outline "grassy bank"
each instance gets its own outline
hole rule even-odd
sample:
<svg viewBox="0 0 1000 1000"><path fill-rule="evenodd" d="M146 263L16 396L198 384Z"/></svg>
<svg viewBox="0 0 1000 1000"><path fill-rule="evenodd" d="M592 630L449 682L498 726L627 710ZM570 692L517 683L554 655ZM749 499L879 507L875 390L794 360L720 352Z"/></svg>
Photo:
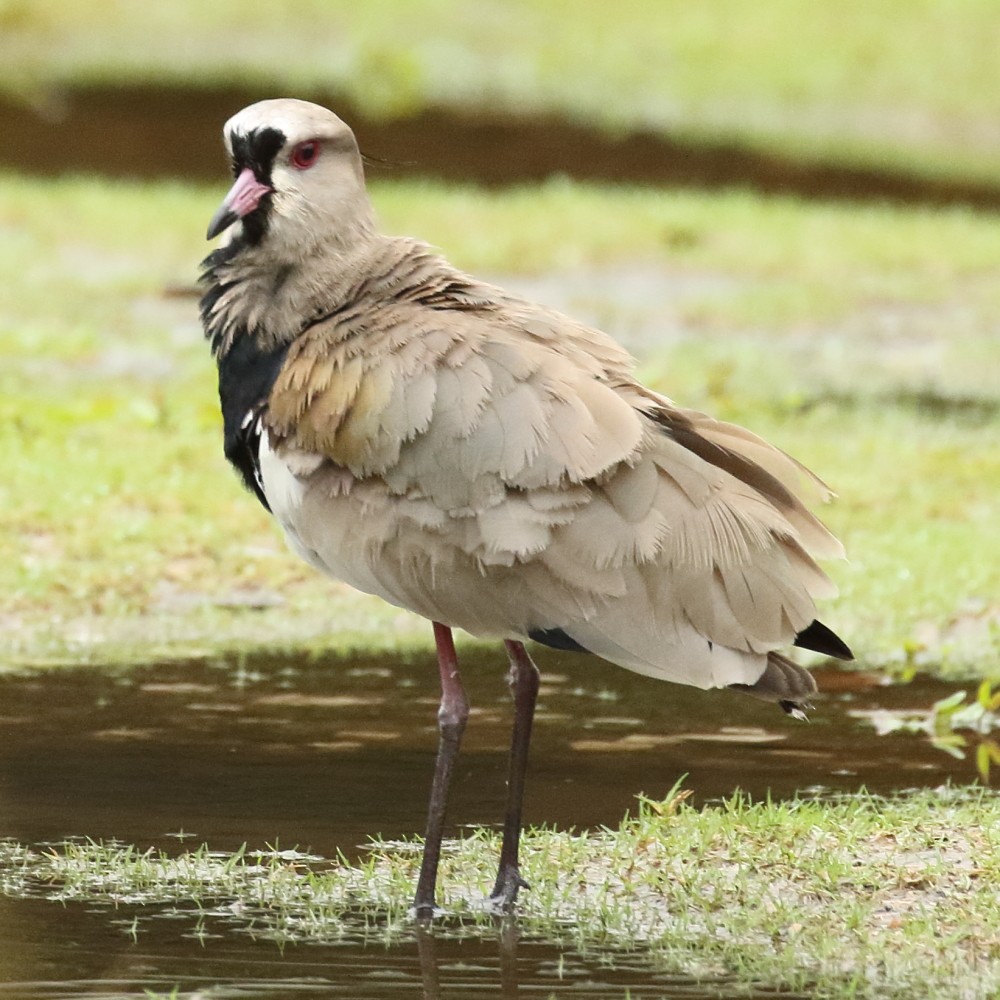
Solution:
<svg viewBox="0 0 1000 1000"><path fill-rule="evenodd" d="M987 998L1000 989L998 866L1000 799L993 793L940 790L884 799L860 795L834 802L752 803L740 796L696 811L684 804L684 792L644 806L617 829L590 833L532 830L523 846L523 872L532 887L519 902L518 932L602 955L613 969L616 956L642 957L651 969L706 980L726 976L727 995L773 987L818 997ZM0 845L0 885L7 896L41 893L54 901L133 907L130 933L136 938L160 927L158 921L188 919L211 954L214 934L248 930L258 941L282 944L373 938L390 945L410 941L416 930L406 915L419 861L419 844L374 844L368 861L355 868L290 852L220 856L203 850L172 857L127 847L80 843L42 852L8 842ZM498 846L495 835L479 832L449 846L441 868L442 902L451 915L435 933L482 935L494 922L476 907L492 884Z"/></svg>
<svg viewBox="0 0 1000 1000"><path fill-rule="evenodd" d="M871 664L917 662L935 671L989 675L996 672L1000 534L994 512L1000 477L997 451L1000 290L993 278L1000 250L996 220L963 212L817 205L734 194L660 193L555 183L503 193L381 182L374 193L387 230L421 234L469 269L499 276L620 336L641 356L646 378L678 400L748 424L815 467L842 495L824 514L849 545L850 563L830 567L844 593L824 614ZM222 460L213 370L187 289L206 247L200 235L224 188L110 185L94 181L37 182L7 177L0 192L0 325L4 362L0 377L0 433L7 469L0 486L0 539L15 558L0 560L0 658L5 663L148 658L261 645L388 648L428 641L420 622L323 580L288 553L254 500L244 495Z"/></svg>
<svg viewBox="0 0 1000 1000"><path fill-rule="evenodd" d="M389 1L248 5L226 0L207 6L186 0L154 9L101 1L71 9L57 0L12 1L0 7L0 88L57 106L60 89L95 83L261 87L264 92L339 94L373 115L400 116L431 105L533 114L550 112L619 129L667 129L687 138L732 141L797 157L831 162L890 165L937 175L948 173L994 180L1000 160L994 96L1000 84L996 53L1000 40L1000 14L991 0L877 0L867 4L776 0L750 5L733 0L697 4L627 0L611 5L575 4L562 0L510 0L502 5L439 0L402 5Z"/></svg>

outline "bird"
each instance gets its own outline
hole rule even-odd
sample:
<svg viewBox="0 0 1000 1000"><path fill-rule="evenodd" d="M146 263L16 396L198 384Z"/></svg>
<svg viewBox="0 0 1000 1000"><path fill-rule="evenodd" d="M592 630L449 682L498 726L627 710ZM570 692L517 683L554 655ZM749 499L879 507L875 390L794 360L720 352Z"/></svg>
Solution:
<svg viewBox="0 0 1000 1000"><path fill-rule="evenodd" d="M524 643L593 655L640 674L702 689L729 688L773 703L802 719L817 688L813 677L782 650L797 645L839 659L853 658L847 643L816 617L816 603L837 591L816 560L844 556L843 546L809 508L832 494L822 481L795 459L748 430L685 407L639 382L631 354L601 331L462 272L424 241L381 233L367 189L359 146L350 126L323 106L285 97L251 104L226 121L222 135L235 181L208 225L207 239L223 238L202 263L200 314L217 368L225 457L282 530L291 548L318 571L432 622L441 687L438 746L413 911L433 918L449 783L469 712L452 630L504 642L514 707L507 794L497 878L486 903L500 912L513 909L524 883L519 862L522 798L540 672Z"/></svg>

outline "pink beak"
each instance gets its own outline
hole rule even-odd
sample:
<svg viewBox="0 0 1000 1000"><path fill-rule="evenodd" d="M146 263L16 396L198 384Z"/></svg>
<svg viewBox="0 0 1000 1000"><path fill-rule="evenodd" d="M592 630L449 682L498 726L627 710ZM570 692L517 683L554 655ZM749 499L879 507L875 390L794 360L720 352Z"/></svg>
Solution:
<svg viewBox="0 0 1000 1000"><path fill-rule="evenodd" d="M207 239L211 239L219 235L237 221L256 209L264 195L272 192L272 188L260 182L250 167L246 167L241 172L210 222L207 233Z"/></svg>

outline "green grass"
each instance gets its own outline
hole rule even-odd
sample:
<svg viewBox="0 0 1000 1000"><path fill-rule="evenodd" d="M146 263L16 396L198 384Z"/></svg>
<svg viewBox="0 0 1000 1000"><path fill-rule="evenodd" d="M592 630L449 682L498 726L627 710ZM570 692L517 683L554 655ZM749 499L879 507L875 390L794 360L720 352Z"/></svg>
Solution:
<svg viewBox="0 0 1000 1000"><path fill-rule="evenodd" d="M501 109L523 114L552 112L618 129L644 127L780 150L793 156L904 167L933 173L956 172L995 181L1000 163L995 98L999 85L1000 11L992 0L816 0L804 6L795 0L709 0L702 2L636 0L584 5L566 0L485 0L469 5L458 0L299 2L250 5L229 0L204 5L187 0L151 8L99 0L71 8L58 0L5 0L0 6L0 87L33 100L71 86L142 83L218 87L240 84L274 92L341 94L375 115L395 116L434 104L461 109Z"/></svg>
<svg viewBox="0 0 1000 1000"><path fill-rule="evenodd" d="M994 279L1000 244L997 220L967 212L817 205L745 194L661 193L554 182L504 193L411 184L377 184L374 196L388 231L419 233L469 270L503 277L621 336L642 357L644 377L679 401L748 424L814 467L842 496L823 514L847 542L851 562L830 567L844 592L822 615L850 638L865 664L920 664L932 670L989 676L997 673L1000 527L995 516L1000 474L997 448L1000 288ZM209 189L80 181L46 182L7 177L0 191L0 440L6 463L0 486L0 547L14 556L0 560L0 661L79 662L172 656L259 646L390 649L429 641L423 623L324 580L288 553L262 510L240 488L222 459L213 366L201 337L193 298L164 291L190 285L207 246L200 235L226 184Z"/></svg>
<svg viewBox="0 0 1000 1000"><path fill-rule="evenodd" d="M834 801L751 802L741 795L696 811L675 791L663 802L644 801L639 813L615 829L578 833L533 829L526 836L522 851L523 873L531 886L518 903L519 933L614 958L628 951L633 969L639 954L651 969L707 980L725 975L732 990L768 987L831 997L988 998L1000 991L1000 895L1000 799L992 792L939 789L886 799L861 794ZM9 896L44 895L65 905L75 901L139 907L130 929L134 937L155 929L164 912L173 922L186 913L197 937L233 933L241 922L258 940L288 944L377 938L389 945L410 942L416 930L407 915L419 861L418 843L375 843L360 865L325 862L292 851L218 855L204 849L175 856L118 845L72 844L44 852L6 841L0 845L0 889ZM437 933L481 936L494 922L476 906L491 887L498 849L497 836L479 831L447 846L441 866L439 899L449 914Z"/></svg>

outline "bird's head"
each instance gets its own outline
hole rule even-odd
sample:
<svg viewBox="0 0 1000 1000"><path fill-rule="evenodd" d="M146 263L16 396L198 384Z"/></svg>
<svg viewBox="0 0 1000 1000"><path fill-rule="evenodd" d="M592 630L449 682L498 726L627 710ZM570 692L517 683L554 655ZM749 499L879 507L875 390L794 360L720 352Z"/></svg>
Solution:
<svg viewBox="0 0 1000 1000"><path fill-rule="evenodd" d="M355 237L371 231L373 223L358 146L353 132L337 115L318 105L294 99L266 100L244 108L224 125L224 138L235 181L209 225L206 238L213 239L239 222L244 243L264 247L280 256L283 248L292 257L328 240L349 245Z"/></svg>

